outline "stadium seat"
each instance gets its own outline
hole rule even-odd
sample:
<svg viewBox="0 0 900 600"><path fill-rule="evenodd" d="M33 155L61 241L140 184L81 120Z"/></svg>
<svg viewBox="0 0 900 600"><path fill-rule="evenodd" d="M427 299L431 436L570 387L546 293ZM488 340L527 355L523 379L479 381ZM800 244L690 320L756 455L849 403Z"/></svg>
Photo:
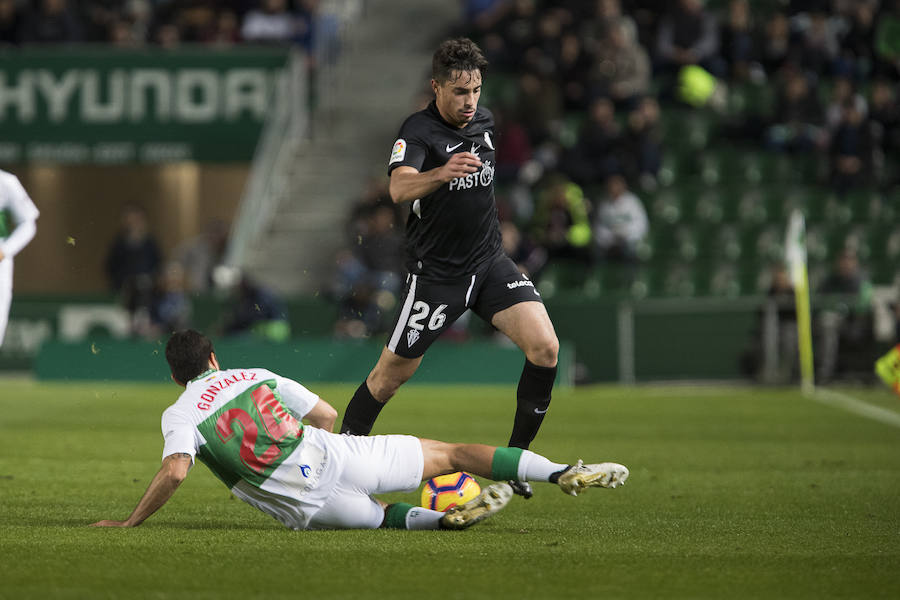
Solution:
<svg viewBox="0 0 900 600"><path fill-rule="evenodd" d="M718 262L711 265L706 272L706 284L703 290L707 296L733 298L741 295L742 291L741 281L738 276L738 270L736 264L732 262Z"/></svg>
<svg viewBox="0 0 900 600"><path fill-rule="evenodd" d="M698 223L705 224L720 224L725 218L725 202L721 188L717 187L704 186L704 188L696 194L695 201L693 207L693 220Z"/></svg>
<svg viewBox="0 0 900 600"><path fill-rule="evenodd" d="M754 256L750 256L742 259L737 264L737 276L741 291L744 295L753 295L765 293L765 286L767 282L767 273L769 266L768 262L759 260Z"/></svg>
<svg viewBox="0 0 900 600"><path fill-rule="evenodd" d="M587 270L586 264L574 261L555 260L548 263L541 272L538 281L542 295L547 298L553 297L560 292L578 290L582 287Z"/></svg>
<svg viewBox="0 0 900 600"><path fill-rule="evenodd" d="M660 190L655 193L652 197L648 197L647 202L648 213L651 229L661 225L671 225L680 221L682 216L682 208L681 204L682 196L680 191L674 187Z"/></svg>
<svg viewBox="0 0 900 600"><path fill-rule="evenodd" d="M714 113L701 109L669 109L662 114L661 122L666 148L696 151L707 147L716 125L717 117Z"/></svg>
<svg viewBox="0 0 900 600"><path fill-rule="evenodd" d="M765 118L771 116L774 109L774 92L770 84L735 83L729 90L727 109L728 114L734 117L742 117L753 115Z"/></svg>
<svg viewBox="0 0 900 600"><path fill-rule="evenodd" d="M747 226L753 226L758 225L767 221L770 213L770 206L769 199L762 189L756 188L750 188L742 193L733 204L736 208L736 217L743 224Z"/></svg>

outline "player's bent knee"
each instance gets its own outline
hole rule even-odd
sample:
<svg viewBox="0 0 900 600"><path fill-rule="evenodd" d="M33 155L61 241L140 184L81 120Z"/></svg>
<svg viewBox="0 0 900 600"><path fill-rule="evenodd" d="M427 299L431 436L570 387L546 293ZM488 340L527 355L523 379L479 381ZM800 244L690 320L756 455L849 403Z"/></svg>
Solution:
<svg viewBox="0 0 900 600"><path fill-rule="evenodd" d="M559 342L555 335L552 337L542 340L526 352L526 356L530 362L536 365L546 367L551 367L556 366L558 360L559 346Z"/></svg>

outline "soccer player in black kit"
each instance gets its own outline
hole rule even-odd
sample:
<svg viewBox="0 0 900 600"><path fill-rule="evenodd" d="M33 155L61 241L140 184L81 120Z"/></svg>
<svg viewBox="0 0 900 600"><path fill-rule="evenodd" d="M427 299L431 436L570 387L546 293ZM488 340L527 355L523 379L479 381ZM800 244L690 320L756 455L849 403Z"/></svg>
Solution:
<svg viewBox="0 0 900 600"><path fill-rule="evenodd" d="M340 432L367 436L384 405L413 374L430 344L469 308L510 338L525 353L525 363L517 391L517 407L509 446L527 449L535 437L550 404L552 387L556 377L559 342L537 289L503 252L493 188L495 160L494 120L490 110L477 106L487 62L477 45L466 38L444 41L434 54L431 85L436 98L424 109L405 119L389 158L390 194L394 202L411 204L406 227L406 289L390 337L375 367L354 394L346 410ZM530 498L532 488L525 482L510 482L517 493Z"/></svg>

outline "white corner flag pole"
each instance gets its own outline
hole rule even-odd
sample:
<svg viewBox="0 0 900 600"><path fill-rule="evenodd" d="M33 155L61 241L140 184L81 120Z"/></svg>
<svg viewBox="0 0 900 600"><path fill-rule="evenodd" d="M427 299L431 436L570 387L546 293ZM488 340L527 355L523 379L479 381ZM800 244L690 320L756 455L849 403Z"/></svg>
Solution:
<svg viewBox="0 0 900 600"><path fill-rule="evenodd" d="M786 259L795 295L799 357L801 374L801 386L804 394L810 394L814 392L814 375L810 301L810 294L808 276L805 225L804 216L799 210L794 210L790 216L785 245Z"/></svg>

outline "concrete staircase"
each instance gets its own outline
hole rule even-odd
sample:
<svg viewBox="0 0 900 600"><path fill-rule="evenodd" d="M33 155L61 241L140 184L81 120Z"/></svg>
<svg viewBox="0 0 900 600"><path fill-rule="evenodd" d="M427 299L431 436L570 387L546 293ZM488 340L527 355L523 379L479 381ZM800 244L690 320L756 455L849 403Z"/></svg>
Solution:
<svg viewBox="0 0 900 600"><path fill-rule="evenodd" d="M363 16L349 27L329 91L323 94L323 104L313 117L311 139L297 145L295 160L291 161L288 192L281 200L272 223L259 239L251 243L246 265L259 281L286 295L313 294L327 290L336 253L347 244L344 227L351 205L361 197L366 182L371 176L386 173L387 159L401 121L414 109L415 93L427 83L430 73L431 53L458 18L458 3L445 0L418 0L406 2L383 0L368 0Z"/></svg>

